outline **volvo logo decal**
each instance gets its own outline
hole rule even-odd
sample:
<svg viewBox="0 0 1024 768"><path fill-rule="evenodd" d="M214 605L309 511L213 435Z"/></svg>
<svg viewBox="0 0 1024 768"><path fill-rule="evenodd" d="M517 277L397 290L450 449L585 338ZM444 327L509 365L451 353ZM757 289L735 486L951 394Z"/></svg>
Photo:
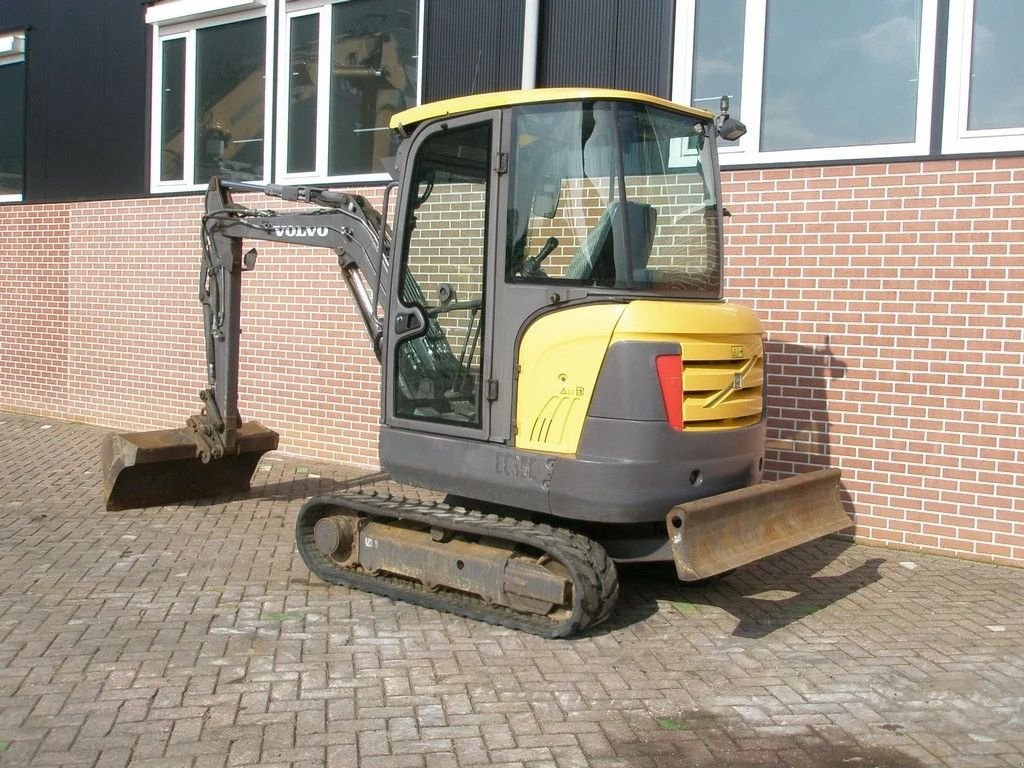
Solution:
<svg viewBox="0 0 1024 768"><path fill-rule="evenodd" d="M329 228L321 226L314 227L310 226L289 226L272 226L273 234L277 237L326 237L329 233Z"/></svg>

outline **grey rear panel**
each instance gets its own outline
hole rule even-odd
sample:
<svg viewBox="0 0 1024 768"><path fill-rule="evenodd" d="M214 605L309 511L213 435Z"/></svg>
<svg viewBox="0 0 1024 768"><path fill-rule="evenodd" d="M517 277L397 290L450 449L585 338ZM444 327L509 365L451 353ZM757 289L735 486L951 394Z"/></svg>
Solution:
<svg viewBox="0 0 1024 768"><path fill-rule="evenodd" d="M619 341L609 347L602 364L588 416L618 419L665 422L666 416L655 365L655 357L662 355L680 355L680 343L656 343L636 341Z"/></svg>
<svg viewBox="0 0 1024 768"><path fill-rule="evenodd" d="M728 432L678 433L663 422L587 418L580 452L575 458L521 451L502 445L381 427L381 462L396 480L458 495L585 522L604 523L635 523L661 521L669 509L676 504L760 482L764 423Z"/></svg>
<svg viewBox="0 0 1024 768"><path fill-rule="evenodd" d="M550 484L549 499L551 513L562 517L606 523L645 522L661 519L674 504L720 493L760 482L765 431L764 422L745 428L719 432L676 432L665 422L590 418L585 423L580 449L574 459L555 461Z"/></svg>
<svg viewBox="0 0 1024 768"><path fill-rule="evenodd" d="M659 355L680 355L679 343L624 341L610 345L603 363L575 459L555 462L549 492L550 511L558 516L604 523L643 522L661 519L673 505L761 482L765 421L746 427L715 431L677 431L668 424L655 362Z"/></svg>
<svg viewBox="0 0 1024 768"><path fill-rule="evenodd" d="M380 456L382 465L396 480L461 496L538 512L548 512L548 488L554 457L537 453L520 451L498 444L457 437L404 430L382 425L380 433Z"/></svg>

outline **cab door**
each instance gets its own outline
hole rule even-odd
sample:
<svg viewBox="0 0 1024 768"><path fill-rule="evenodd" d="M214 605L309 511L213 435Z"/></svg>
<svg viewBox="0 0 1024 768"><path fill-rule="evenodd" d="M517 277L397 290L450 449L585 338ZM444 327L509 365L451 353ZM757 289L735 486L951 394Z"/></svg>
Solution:
<svg viewBox="0 0 1024 768"><path fill-rule="evenodd" d="M413 141L405 173L409 181L398 211L397 251L392 278L392 299L386 345L384 422L390 427L486 440L489 434L492 402L497 398L497 385L491 378L491 359L494 239L496 232L493 203L498 175L495 167L499 117L496 111L443 121L423 130Z"/></svg>

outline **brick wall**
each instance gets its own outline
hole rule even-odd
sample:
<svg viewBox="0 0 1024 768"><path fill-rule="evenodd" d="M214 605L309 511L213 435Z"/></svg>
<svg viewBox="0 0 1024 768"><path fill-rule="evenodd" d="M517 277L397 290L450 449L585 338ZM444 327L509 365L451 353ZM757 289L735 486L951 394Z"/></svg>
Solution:
<svg viewBox="0 0 1024 768"><path fill-rule="evenodd" d="M69 262L67 255L69 209L66 205L28 206L0 205L0 406L38 415L63 414L67 399L69 336Z"/></svg>
<svg viewBox="0 0 1024 768"><path fill-rule="evenodd" d="M727 224L727 297L751 305L766 322L771 377L769 474L777 476L830 464L843 468L845 497L856 513L856 536L875 541L1024 564L1024 491L1020 482L1024 445L1024 158L733 172L727 175L724 198L733 215Z"/></svg>
<svg viewBox="0 0 1024 768"><path fill-rule="evenodd" d="M3 289L0 359L0 407L125 429L178 427L198 408L197 391L205 385L202 320L197 299L201 196L191 196L50 206L16 205L0 207L0 285ZM245 418L259 420L283 433L282 448L292 453L371 466L376 462L376 426L378 422L378 367L332 254L263 243L257 270L244 276L240 409ZM253 198L253 204L265 205L265 198Z"/></svg>
<svg viewBox="0 0 1024 768"><path fill-rule="evenodd" d="M754 307L767 325L770 376L770 478L829 464L842 468L845 500L856 515L856 535L862 539L1024 565L1024 493L1019 482L1024 454L1024 158L726 172L726 296ZM96 203L0 206L0 407L129 429L178 426L196 406L195 392L203 385L201 323L197 302L199 196ZM281 431L284 451L372 466L376 455L378 368L331 256L264 244L256 271L245 276L241 406L243 414Z"/></svg>

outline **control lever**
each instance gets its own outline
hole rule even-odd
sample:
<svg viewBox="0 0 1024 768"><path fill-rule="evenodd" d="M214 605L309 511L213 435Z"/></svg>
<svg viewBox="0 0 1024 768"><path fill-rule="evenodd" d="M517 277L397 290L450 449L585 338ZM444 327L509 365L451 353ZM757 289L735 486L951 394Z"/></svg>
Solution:
<svg viewBox="0 0 1024 768"><path fill-rule="evenodd" d="M527 277L546 277L542 271L541 266L544 261L553 251L559 244L557 237L551 236L546 241L544 245L536 255L525 260L521 272L522 276Z"/></svg>
<svg viewBox="0 0 1024 768"><path fill-rule="evenodd" d="M547 240L539 253L534 258L535 262L538 267L550 254L559 244L558 238L551 236Z"/></svg>

